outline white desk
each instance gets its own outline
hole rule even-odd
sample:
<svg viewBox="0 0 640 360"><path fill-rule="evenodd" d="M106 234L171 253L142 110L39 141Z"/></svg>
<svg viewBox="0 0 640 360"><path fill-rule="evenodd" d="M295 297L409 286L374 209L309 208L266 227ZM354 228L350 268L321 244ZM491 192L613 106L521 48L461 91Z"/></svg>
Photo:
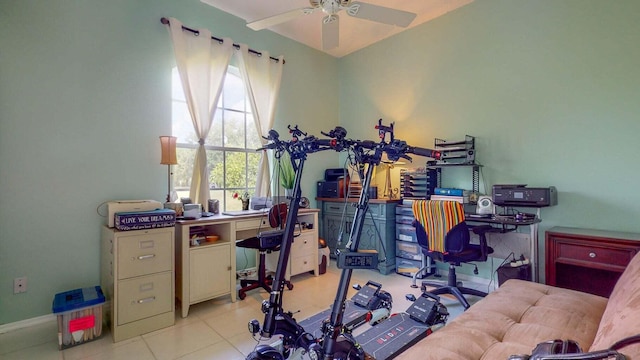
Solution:
<svg viewBox="0 0 640 360"><path fill-rule="evenodd" d="M179 220L176 224L175 246L176 252L176 296L181 303L183 318L187 316L190 305L222 296L230 295L232 303L236 301L236 241L256 235L257 231L270 229L266 215L261 213L253 213L246 215L231 216L227 215L220 215L194 220ZM318 240L318 209L300 209L298 213L298 221L313 224L313 229L306 231L304 236ZM299 256L295 253L296 247L292 247L287 274L292 275L291 269L307 269L298 265L293 265L297 259L312 261L311 265L315 275L319 274L318 269L317 242L313 248L316 253ZM219 240L212 242L204 242L199 245L193 246L190 241L190 231L199 229L207 235L219 235Z"/></svg>

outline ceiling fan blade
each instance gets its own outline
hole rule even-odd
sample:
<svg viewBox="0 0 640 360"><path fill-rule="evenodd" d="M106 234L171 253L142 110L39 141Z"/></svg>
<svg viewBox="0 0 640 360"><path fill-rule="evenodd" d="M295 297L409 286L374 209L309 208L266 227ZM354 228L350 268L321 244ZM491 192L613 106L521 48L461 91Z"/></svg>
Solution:
<svg viewBox="0 0 640 360"><path fill-rule="evenodd" d="M354 17L365 19L386 24L399 26L401 27L405 27L409 26L416 16L416 14L409 12L361 2L352 2L350 6L347 9L347 14Z"/></svg>
<svg viewBox="0 0 640 360"><path fill-rule="evenodd" d="M248 23L247 22L247 27L257 31L292 20L302 15L307 15L313 12L315 8L306 7L293 10L283 13L275 15Z"/></svg>
<svg viewBox="0 0 640 360"><path fill-rule="evenodd" d="M339 46L339 17L336 15L329 15L323 18L322 31L322 50L329 50L335 48Z"/></svg>

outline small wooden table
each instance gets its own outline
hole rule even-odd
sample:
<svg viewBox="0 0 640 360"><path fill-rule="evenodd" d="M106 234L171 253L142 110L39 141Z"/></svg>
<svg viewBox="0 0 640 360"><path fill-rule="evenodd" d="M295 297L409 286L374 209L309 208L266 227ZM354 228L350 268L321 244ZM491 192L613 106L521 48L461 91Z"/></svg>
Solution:
<svg viewBox="0 0 640 360"><path fill-rule="evenodd" d="M632 233L564 227L553 227L546 232L546 284L571 289L606 297L610 295L618 279L630 261L640 249L640 234Z"/></svg>

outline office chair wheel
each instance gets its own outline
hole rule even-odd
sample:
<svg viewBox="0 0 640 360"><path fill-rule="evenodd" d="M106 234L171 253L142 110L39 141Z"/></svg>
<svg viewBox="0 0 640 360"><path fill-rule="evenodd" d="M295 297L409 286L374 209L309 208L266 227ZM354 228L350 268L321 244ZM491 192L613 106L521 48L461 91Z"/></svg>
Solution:
<svg viewBox="0 0 640 360"><path fill-rule="evenodd" d="M240 300L244 300L246 297L246 293L242 292L239 292L238 296Z"/></svg>
<svg viewBox="0 0 640 360"><path fill-rule="evenodd" d="M289 282L288 284L287 282L287 286L286 284L288 290L292 290L294 287L294 285L293 284Z"/></svg>

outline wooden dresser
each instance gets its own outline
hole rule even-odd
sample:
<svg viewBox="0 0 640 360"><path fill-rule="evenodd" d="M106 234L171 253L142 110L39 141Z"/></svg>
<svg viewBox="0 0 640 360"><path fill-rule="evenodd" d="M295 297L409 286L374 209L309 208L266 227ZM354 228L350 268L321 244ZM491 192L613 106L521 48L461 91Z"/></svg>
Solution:
<svg viewBox="0 0 640 360"><path fill-rule="evenodd" d="M546 274L546 284L586 292L606 297L610 295L615 284L631 259L640 249L640 234L621 232L563 227L553 227L546 232Z"/></svg>

